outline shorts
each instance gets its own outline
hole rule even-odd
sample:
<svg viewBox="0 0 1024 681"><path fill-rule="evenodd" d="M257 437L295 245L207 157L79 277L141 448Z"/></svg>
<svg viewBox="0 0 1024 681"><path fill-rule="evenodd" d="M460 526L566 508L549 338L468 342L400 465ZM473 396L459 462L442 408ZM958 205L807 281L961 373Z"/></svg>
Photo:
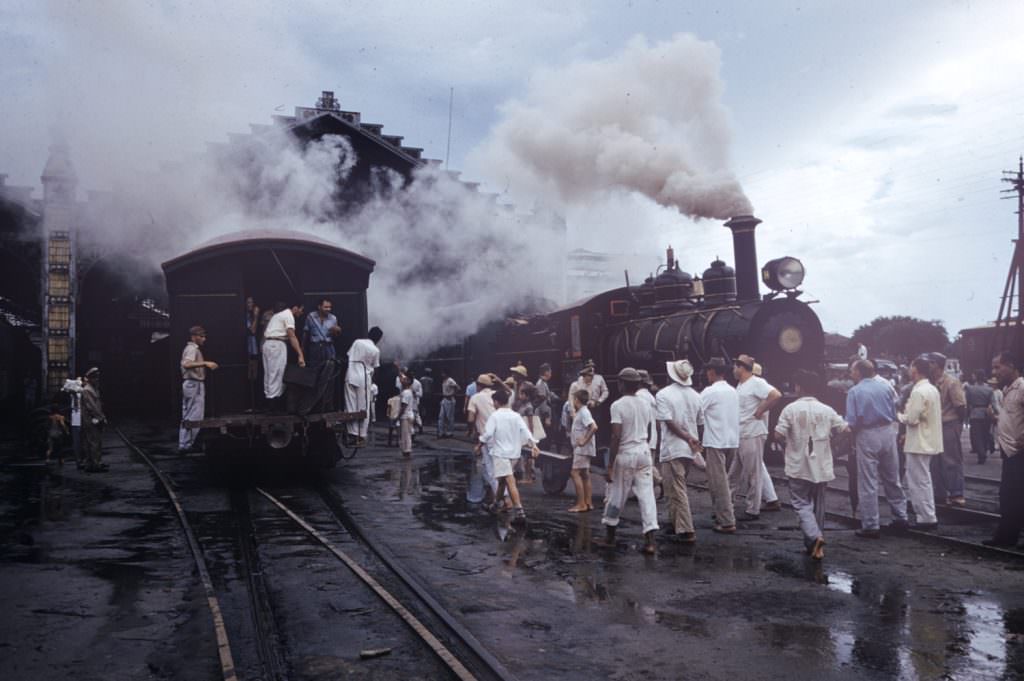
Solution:
<svg viewBox="0 0 1024 681"><path fill-rule="evenodd" d="M413 447L412 442L413 420L404 418L400 420L399 427L400 431L399 440L400 449L402 453L410 453Z"/></svg>
<svg viewBox="0 0 1024 681"><path fill-rule="evenodd" d="M593 460L593 456L577 454L574 453L572 463L572 469L575 470L585 469L589 470Z"/></svg>
<svg viewBox="0 0 1024 681"><path fill-rule="evenodd" d="M492 474L495 479L499 479L504 477L514 475L513 466L518 460L509 459L504 457L489 455L491 457L492 469Z"/></svg>

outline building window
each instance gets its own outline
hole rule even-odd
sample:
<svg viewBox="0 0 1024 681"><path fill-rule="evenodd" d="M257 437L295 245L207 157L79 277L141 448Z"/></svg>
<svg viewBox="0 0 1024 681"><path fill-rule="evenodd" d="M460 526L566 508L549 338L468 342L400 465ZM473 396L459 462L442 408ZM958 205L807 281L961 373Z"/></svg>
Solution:
<svg viewBox="0 0 1024 681"><path fill-rule="evenodd" d="M58 297L66 297L70 295L70 284L68 272L54 272L49 275L48 295Z"/></svg>
<svg viewBox="0 0 1024 681"><path fill-rule="evenodd" d="M51 238L49 242L49 263L52 265L68 265L70 262L70 240L63 238Z"/></svg>
<svg viewBox="0 0 1024 681"><path fill-rule="evenodd" d="M66 337L50 337L48 340L48 360L52 362L69 362L69 357L70 339Z"/></svg>
<svg viewBox="0 0 1024 681"><path fill-rule="evenodd" d="M64 304L53 304L48 307L48 328L52 331L67 331L70 327L70 310L68 305Z"/></svg>

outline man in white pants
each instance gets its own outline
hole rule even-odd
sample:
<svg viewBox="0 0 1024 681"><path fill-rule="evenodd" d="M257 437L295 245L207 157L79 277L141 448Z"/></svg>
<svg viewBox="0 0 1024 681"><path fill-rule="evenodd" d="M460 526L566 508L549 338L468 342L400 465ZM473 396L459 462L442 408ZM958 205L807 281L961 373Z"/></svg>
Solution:
<svg viewBox="0 0 1024 681"><path fill-rule="evenodd" d="M205 409L205 381L207 369L216 370L219 366L214 362L205 360L201 350L206 341L207 335L204 327L196 325L189 329L190 338L183 351L180 362L180 368L182 376L182 422L180 427L178 449L180 454L192 453L198 429L186 427L184 423L201 421L204 417Z"/></svg>
<svg viewBox="0 0 1024 681"><path fill-rule="evenodd" d="M287 365L287 344L290 344L297 354L299 367L305 367L304 353L295 331L296 325L296 317L301 316L304 306L300 303L293 303L290 307L277 306L278 312L271 317L264 332L264 341L262 349L262 356L264 372L264 392L267 400L279 400L284 392L284 372Z"/></svg>
<svg viewBox="0 0 1024 681"><path fill-rule="evenodd" d="M379 367L380 351L378 346L383 336L382 330L375 326L368 331L367 338L358 339L353 342L347 353L348 363L345 384L346 410L350 412L366 411L366 415L363 420L347 422L347 431L356 446L364 446L370 424L373 420L374 408L373 376L375 369Z"/></svg>
<svg viewBox="0 0 1024 681"><path fill-rule="evenodd" d="M781 393L762 378L753 374L755 359L742 353L734 361L733 373L738 382L740 441L732 466L738 468L738 493L745 496L746 509L740 520L758 520L760 515L764 473L763 452L768 433L768 414L773 405L781 398ZM730 470L730 478L737 474Z"/></svg>
<svg viewBox="0 0 1024 681"><path fill-rule="evenodd" d="M919 357L911 363L910 376L914 385L903 412L898 414L899 421L907 426L904 450L906 457L906 489L917 520L914 529L929 530L937 528L938 524L936 515L930 465L931 458L943 452L943 432L941 399L937 388L929 382L930 363L926 357Z"/></svg>
<svg viewBox="0 0 1024 681"><path fill-rule="evenodd" d="M606 476L607 485L602 523L606 526L605 545L614 546L615 536L621 513L631 490L636 497L640 508L643 534L645 541L642 551L648 555L656 553L655 532L658 528L656 503L653 487L652 461L649 446L649 435L654 416L648 403L635 395L641 384L641 376L637 370L627 367L620 371L618 375L620 392L624 395L611 405L611 441L608 469Z"/></svg>

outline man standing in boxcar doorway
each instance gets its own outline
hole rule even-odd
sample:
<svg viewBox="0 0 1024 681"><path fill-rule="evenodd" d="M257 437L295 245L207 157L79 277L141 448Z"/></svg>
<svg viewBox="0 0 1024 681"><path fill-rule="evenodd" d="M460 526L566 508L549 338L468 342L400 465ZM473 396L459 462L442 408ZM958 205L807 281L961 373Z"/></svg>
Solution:
<svg viewBox="0 0 1024 681"><path fill-rule="evenodd" d="M199 431L197 428L186 427L186 422L196 422L204 419L205 407L205 386L206 370L216 370L219 366L214 362L205 360L201 350L206 341L207 335L204 327L196 325L189 329L190 338L183 351L180 363L182 378L182 419L180 427L178 448L179 454L192 453L196 437Z"/></svg>
<svg viewBox="0 0 1024 681"><path fill-rule="evenodd" d="M348 412L366 411L365 418L359 421L349 421L347 428L351 440L358 446L364 446L373 414L372 390L374 370L379 366L380 351L378 346L383 336L382 330L375 326L368 331L367 338L355 340L348 351L348 366L345 385L346 407Z"/></svg>
<svg viewBox="0 0 1024 681"><path fill-rule="evenodd" d="M287 345L290 344L297 354L299 367L305 367L305 356L296 334L296 317L302 314L303 306L300 301L288 306L281 304L275 307L280 310L275 313L267 324L262 352L264 371L264 390L267 400L276 400L284 394L284 372L287 365Z"/></svg>
<svg viewBox="0 0 1024 681"><path fill-rule="evenodd" d="M334 339L341 334L341 327L336 317L332 312L332 300L323 297L318 304L316 313L308 315L304 326L303 341L306 356L310 358L310 365L316 368L326 361L336 357L336 350L334 346Z"/></svg>

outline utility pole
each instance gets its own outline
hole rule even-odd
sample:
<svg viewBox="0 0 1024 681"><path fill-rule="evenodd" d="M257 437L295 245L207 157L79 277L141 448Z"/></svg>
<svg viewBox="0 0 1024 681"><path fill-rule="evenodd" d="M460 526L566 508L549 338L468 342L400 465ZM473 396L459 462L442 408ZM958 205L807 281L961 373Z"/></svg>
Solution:
<svg viewBox="0 0 1024 681"><path fill-rule="evenodd" d="M1024 344L1024 305L1022 305L1022 292L1024 292L1024 156L1021 156L1017 171L1003 171L1002 181L1009 184L1010 188L1002 190L1003 199L1017 199L1018 234L1014 242L1014 249L998 315L995 322L995 340L997 344L996 350L1003 349L1020 350Z"/></svg>

